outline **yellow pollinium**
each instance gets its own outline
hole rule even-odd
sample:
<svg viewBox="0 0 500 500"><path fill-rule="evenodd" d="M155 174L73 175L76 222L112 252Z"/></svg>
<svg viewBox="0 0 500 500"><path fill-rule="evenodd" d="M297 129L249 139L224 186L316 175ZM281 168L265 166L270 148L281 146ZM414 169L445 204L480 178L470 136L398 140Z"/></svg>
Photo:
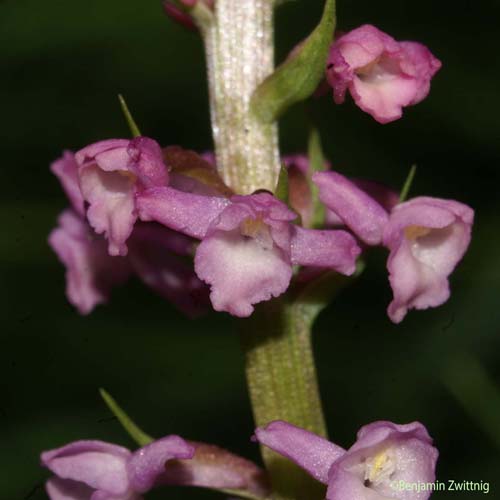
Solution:
<svg viewBox="0 0 500 500"><path fill-rule="evenodd" d="M405 237L410 240L415 240L420 237L426 236L427 235L431 232L431 228L415 225L409 225L411 226L407 226L404 230Z"/></svg>
<svg viewBox="0 0 500 500"><path fill-rule="evenodd" d="M375 481L383 470L388 461L388 458L385 452L381 452L375 456L371 464L371 467L368 474L368 478L371 482Z"/></svg>
<svg viewBox="0 0 500 500"><path fill-rule="evenodd" d="M394 462L386 450L385 450L378 453L373 457L367 460L365 474L365 480L367 480L371 483L377 484L387 479L394 471Z"/></svg>

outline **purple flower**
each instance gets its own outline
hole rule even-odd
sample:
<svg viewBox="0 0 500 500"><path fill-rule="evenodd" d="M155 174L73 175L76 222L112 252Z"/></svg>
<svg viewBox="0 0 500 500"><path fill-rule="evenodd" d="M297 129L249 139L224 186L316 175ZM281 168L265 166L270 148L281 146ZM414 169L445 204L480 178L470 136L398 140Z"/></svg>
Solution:
<svg viewBox="0 0 500 500"><path fill-rule="evenodd" d="M51 165L51 170L59 179L74 209L64 211L59 218L59 226L49 234L49 243L66 268L66 294L70 302L83 314L89 314L97 304L106 302L112 287L123 283L131 274L135 274L146 284L190 316L195 316L206 309L208 302L207 286L197 278L192 268L185 260L185 256L191 256L194 252L193 239L154 223L136 223L128 240L130 250L126 257L110 256L103 236L96 234L85 218L83 197L80 188L77 170L78 166L72 153L68 151Z"/></svg>
<svg viewBox="0 0 500 500"><path fill-rule="evenodd" d="M195 255L195 271L200 278L211 286L211 300L215 310L228 312L244 318L252 313L254 304L280 295L287 289L292 275L292 265L329 267L345 274L352 274L355 269L355 261L360 251L353 237L345 231L319 231L301 228L290 223L297 216L269 193L264 193L226 198L185 193L167 187L147 189L137 200L140 217L144 220L154 220L183 233L202 240Z"/></svg>
<svg viewBox="0 0 500 500"><path fill-rule="evenodd" d="M141 500L143 494L158 486L167 485L182 485L214 488L243 490L262 497L268 494L267 477L261 469L251 462L218 447L202 443L189 442L175 435L170 435L146 445L132 453L126 448L105 442L92 440L76 441L60 448L42 453L41 458L42 465L51 470L55 475L46 482L46 490L51 500Z"/></svg>
<svg viewBox="0 0 500 500"><path fill-rule="evenodd" d="M227 311L234 315L242 317L249 316L253 311L252 305L280 295L287 289L292 275L289 222L297 217L286 206L266 193L262 193L252 196L233 196L230 203L210 225L197 251L195 258L195 269L198 276L211 286L211 299L214 309L220 311Z"/></svg>
<svg viewBox="0 0 500 500"><path fill-rule="evenodd" d="M402 107L416 104L425 98L429 92L431 79L440 68L441 64L424 45L416 42L398 42L372 25L364 25L341 36L332 44L328 61L327 74L328 81L333 88L335 102L339 104L344 101L346 91L349 90L356 104L364 111L370 114L380 123L387 123L402 117Z"/></svg>
<svg viewBox="0 0 500 500"><path fill-rule="evenodd" d="M128 449L112 444L94 440L73 442L60 448L42 453L41 458L42 464L56 474L46 482L46 490L51 500L108 500L141 500L142 494L153 488L165 470L166 462L175 459L188 459L194 456L195 448L179 437L172 435L153 442L132 453Z"/></svg>
<svg viewBox="0 0 500 500"><path fill-rule="evenodd" d="M59 217L58 221L59 225L49 235L49 243L52 248L66 268L66 295L70 303L76 307L81 314L89 314L96 305L106 302L110 291L113 286L121 284L129 277L131 271L127 260L123 257L111 257L107 252L106 242L100 237L96 235L83 218L72 210L67 209Z"/></svg>
<svg viewBox="0 0 500 500"><path fill-rule="evenodd" d="M168 179L168 172L163 160L161 148L154 140L144 137L139 137L133 140L119 139L105 140L86 147L76 153L75 157L78 167L79 183L84 200L90 204L86 214L90 224L98 234L104 234L108 242L109 255L127 255L126 242L131 233L137 217L135 203L135 194L153 186L167 185Z"/></svg>
<svg viewBox="0 0 500 500"><path fill-rule="evenodd" d="M59 225L49 234L49 244L66 268L66 295L70 303L76 307L81 314L89 314L96 305L107 302L111 289L122 284L133 274L137 275L143 282L192 318L205 310L208 303L207 287L195 274L183 257L193 253L193 240L185 236L153 223L137 223L129 240L130 251L126 257L117 256L113 257L108 254L105 240L94 232L85 220L72 210L68 209L59 216Z"/></svg>
<svg viewBox="0 0 500 500"><path fill-rule="evenodd" d="M448 277L466 252L470 242L473 219L473 210L466 205L456 201L425 197L419 197L391 207L393 202L382 204L388 198L379 196L378 201L353 182L336 172L322 172L314 174L313 180L319 188L319 196L326 206L336 214L352 232L368 245L385 245L390 251L387 265L390 274L389 278L394 297L388 309L388 315L393 322L400 323L410 308L421 309L442 305L450 296Z"/></svg>
<svg viewBox="0 0 500 500"><path fill-rule="evenodd" d="M432 492L405 489L406 485L426 483L435 481L435 469L438 452L432 445L432 440L423 425L417 422L404 425L400 425L384 421L375 422L363 427L358 431L356 443L347 451L321 437L283 421L275 421L262 428L256 429L255 436L259 442L291 460L301 467L317 480L328 485L326 500L384 500L388 499L413 500L426 500Z"/></svg>
<svg viewBox="0 0 500 500"><path fill-rule="evenodd" d="M439 306L448 300L450 293L448 277L462 258L469 245L474 214L472 208L456 201L425 197L418 197L394 207L384 232L384 244L390 251L388 262L389 277L394 297L388 309L389 317L398 324L410 308L423 309Z"/></svg>

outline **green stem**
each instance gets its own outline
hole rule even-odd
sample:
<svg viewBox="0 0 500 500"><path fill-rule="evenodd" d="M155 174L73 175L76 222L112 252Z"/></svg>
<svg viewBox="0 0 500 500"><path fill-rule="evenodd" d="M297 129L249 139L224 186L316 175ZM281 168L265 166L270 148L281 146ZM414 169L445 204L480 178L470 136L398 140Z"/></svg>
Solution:
<svg viewBox="0 0 500 500"><path fill-rule="evenodd" d="M212 128L217 162L217 168L226 184L239 194L249 194L258 189L275 190L280 168L277 123L267 124L262 123L249 111L250 100L255 88L274 70L273 12L274 0L216 0L213 15L209 20L206 15L198 24L203 35L207 61Z"/></svg>
<svg viewBox="0 0 500 500"><path fill-rule="evenodd" d="M251 318L243 323L243 344L246 360L246 374L256 426L263 426L274 420L284 420L326 437L326 431L318 387L311 342L311 327L316 314L307 304L294 303L286 304L280 300L275 300L259 306ZM320 486L291 462L264 447L262 453L266 467L271 477L275 499L291 499L310 500L323 497Z"/></svg>

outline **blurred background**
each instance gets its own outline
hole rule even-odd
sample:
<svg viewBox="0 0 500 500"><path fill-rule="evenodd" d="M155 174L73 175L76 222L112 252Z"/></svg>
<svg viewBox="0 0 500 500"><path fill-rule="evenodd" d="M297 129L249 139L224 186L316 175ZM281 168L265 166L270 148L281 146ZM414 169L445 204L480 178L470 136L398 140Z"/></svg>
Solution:
<svg viewBox="0 0 500 500"><path fill-rule="evenodd" d="M176 144L201 151L211 147L204 60L200 38L164 17L159 0L88 0L84 2L4 0L0 3L2 192L0 211L1 228L0 439L0 500L42 499L47 472L39 467L39 452L81 438L96 438L134 446L100 400L97 389L104 386L148 433L158 437L170 433L218 444L258 460L258 448L249 441L253 428L244 380L242 357L233 319L223 313L191 322L136 281L114 291L111 302L87 317L80 317L64 298L64 270L46 243L47 236L67 201L47 166L66 148L75 150L99 139L129 136L115 96L122 92L143 132L165 145ZM500 498L500 365L499 158L499 107L498 24L500 4L493 0L457 0L453 2L387 0L383 2L338 0L338 29L347 30L369 22L399 39L423 41L443 63L428 98L395 123L381 126L349 102L335 107L330 96L293 108L280 122L282 152L305 151L309 119L319 124L325 149L335 168L347 174L377 179L399 190L412 163L419 165L412 193L460 199L477 210L472 247L452 278L452 299L436 310L409 314L400 326L391 325L384 311L391 298L385 267L385 251L374 252L362 277L322 313L313 332L320 380L331 439L349 447L359 426L377 419L424 422L441 452L437 478L490 482L491 498ZM322 0L299 0L281 5L276 14L278 61L315 26L322 8ZM151 494L147 498L221 498L217 493L178 488ZM436 493L433 498L471 499L482 493Z"/></svg>

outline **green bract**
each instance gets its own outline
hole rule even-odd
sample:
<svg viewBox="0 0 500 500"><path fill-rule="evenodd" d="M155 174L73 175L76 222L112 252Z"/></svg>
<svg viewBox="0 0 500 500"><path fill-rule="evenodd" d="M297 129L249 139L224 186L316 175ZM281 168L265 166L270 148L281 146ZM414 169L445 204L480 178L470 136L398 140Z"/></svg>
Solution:
<svg viewBox="0 0 500 500"><path fill-rule="evenodd" d="M251 102L251 110L262 122L269 123L274 121L289 107L295 103L306 99L315 91L324 74L329 48L331 44L335 27L335 0L326 0L322 17L320 22L314 30L292 53L254 92Z"/></svg>
<svg viewBox="0 0 500 500"><path fill-rule="evenodd" d="M101 396L110 410L116 417L120 423L130 436L136 442L141 446L145 446L155 440L152 437L143 432L132 420L110 395L108 392L101 388L99 391Z"/></svg>
<svg viewBox="0 0 500 500"><path fill-rule="evenodd" d="M118 94L118 98L120 103L121 108L126 120L133 138L138 137L142 135L132 115L124 98L121 94Z"/></svg>

